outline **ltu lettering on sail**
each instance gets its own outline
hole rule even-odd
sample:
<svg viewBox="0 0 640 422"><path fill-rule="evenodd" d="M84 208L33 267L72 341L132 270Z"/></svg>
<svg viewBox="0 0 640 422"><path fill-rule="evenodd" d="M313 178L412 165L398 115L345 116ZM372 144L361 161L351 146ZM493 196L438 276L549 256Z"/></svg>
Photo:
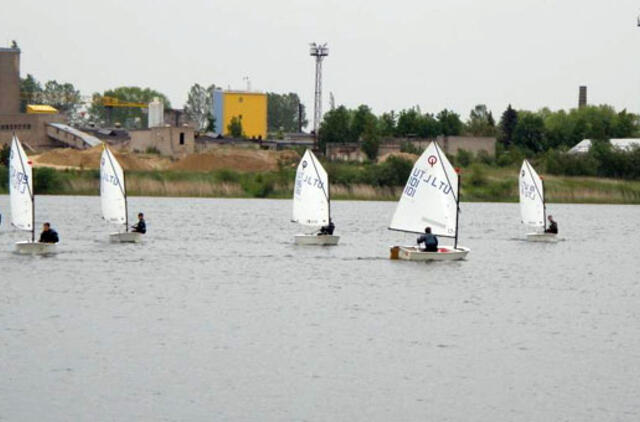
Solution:
<svg viewBox="0 0 640 422"><path fill-rule="evenodd" d="M320 188L324 187L323 186L322 181L315 177L310 176L306 175L308 176L305 176L303 182L310 186Z"/></svg>
<svg viewBox="0 0 640 422"><path fill-rule="evenodd" d="M114 185L114 186L118 186L119 183L118 178L116 175L110 174L106 174L103 177L103 179L106 183L110 183Z"/></svg>
<svg viewBox="0 0 640 422"><path fill-rule="evenodd" d="M449 184L444 181L440 180L436 177L435 176L430 174L423 181L428 184L428 185L441 191L446 195L447 195L451 192L451 188Z"/></svg>

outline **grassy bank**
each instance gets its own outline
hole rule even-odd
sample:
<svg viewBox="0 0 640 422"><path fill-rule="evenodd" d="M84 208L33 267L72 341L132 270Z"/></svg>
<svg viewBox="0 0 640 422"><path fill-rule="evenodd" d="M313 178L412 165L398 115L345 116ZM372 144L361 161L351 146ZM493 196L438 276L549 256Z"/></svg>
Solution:
<svg viewBox="0 0 640 422"><path fill-rule="evenodd" d="M289 198L292 192L295 169L285 168L278 171L255 173L243 173L226 170L210 172L162 171L128 172L126 181L128 193L133 196L212 197ZM406 169L380 168L364 165L331 163L327 166L332 182L332 199L380 200L397 200L402 192L405 176ZM640 204L640 182L588 177L546 176L545 181L548 202ZM462 187L461 200L466 201L513 202L518 201L518 168L500 168L477 164L462 169ZM37 168L33 171L36 194L83 195L97 195L99 191L99 172L94 170L57 170L46 168ZM0 165L0 193L7 193L7 170Z"/></svg>

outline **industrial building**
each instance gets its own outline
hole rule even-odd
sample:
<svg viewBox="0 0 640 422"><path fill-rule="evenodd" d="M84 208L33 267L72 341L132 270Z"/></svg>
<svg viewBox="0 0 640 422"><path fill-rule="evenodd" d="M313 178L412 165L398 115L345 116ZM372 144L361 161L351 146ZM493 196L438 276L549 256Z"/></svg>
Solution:
<svg viewBox="0 0 640 422"><path fill-rule="evenodd" d="M34 149L51 146L52 142L47 134L47 124L62 123L65 118L54 109L34 107L30 108L28 113L20 113L20 48L4 48L0 47L0 145L10 143L14 132L23 142L27 148Z"/></svg>
<svg viewBox="0 0 640 422"><path fill-rule="evenodd" d="M213 115L215 119L215 128L214 132L227 136L231 133L228 128L233 117L240 119L243 131L243 136L247 138L259 140L267 139L267 95L264 93L245 91L224 91L219 89L214 91L213 96Z"/></svg>

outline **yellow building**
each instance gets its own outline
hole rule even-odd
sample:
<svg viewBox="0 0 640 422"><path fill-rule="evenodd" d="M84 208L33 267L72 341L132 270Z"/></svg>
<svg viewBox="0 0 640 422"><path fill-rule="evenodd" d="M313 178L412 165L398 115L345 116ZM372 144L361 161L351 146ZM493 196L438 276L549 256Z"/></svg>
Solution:
<svg viewBox="0 0 640 422"><path fill-rule="evenodd" d="M267 97L266 93L234 91L225 91L222 96L222 131L225 136L229 135L228 127L233 117L237 117L241 120L244 136L248 138L259 139L266 139L267 135Z"/></svg>

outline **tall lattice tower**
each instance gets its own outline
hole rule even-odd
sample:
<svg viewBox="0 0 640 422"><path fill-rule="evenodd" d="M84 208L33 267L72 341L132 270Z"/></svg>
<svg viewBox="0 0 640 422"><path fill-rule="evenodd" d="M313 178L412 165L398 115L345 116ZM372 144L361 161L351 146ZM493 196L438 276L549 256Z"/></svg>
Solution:
<svg viewBox="0 0 640 422"><path fill-rule="evenodd" d="M310 55L316 58L315 94L314 113L314 135L317 140L318 131L322 116L322 60L330 53L326 43L322 44L314 43L310 43Z"/></svg>

